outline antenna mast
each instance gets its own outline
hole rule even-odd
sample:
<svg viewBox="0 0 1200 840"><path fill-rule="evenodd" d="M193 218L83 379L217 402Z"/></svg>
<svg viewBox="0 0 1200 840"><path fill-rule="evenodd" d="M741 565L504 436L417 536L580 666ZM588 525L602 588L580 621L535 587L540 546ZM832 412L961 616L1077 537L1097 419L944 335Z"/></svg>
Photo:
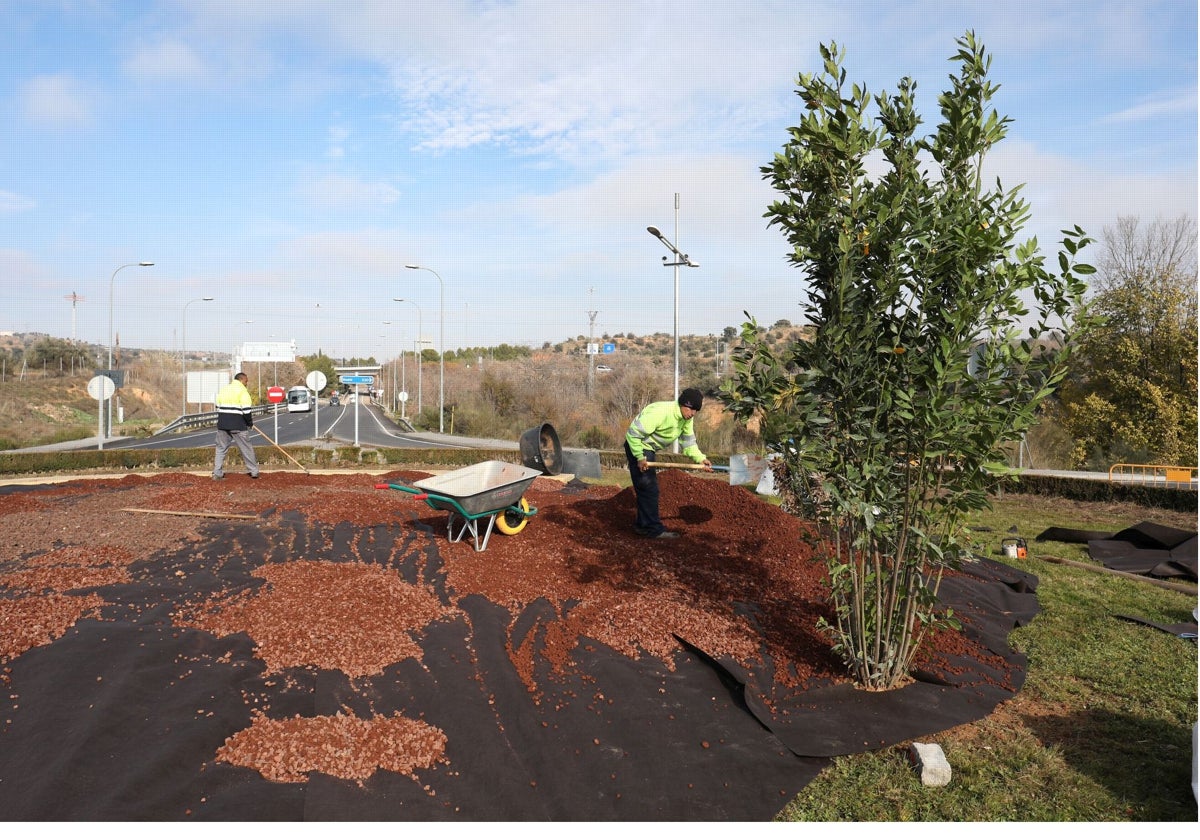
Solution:
<svg viewBox="0 0 1200 840"><path fill-rule="evenodd" d="M77 302L85 300L84 297L73 292L69 295L63 297L72 302L72 331L71 335L72 341L76 341L76 306Z"/></svg>

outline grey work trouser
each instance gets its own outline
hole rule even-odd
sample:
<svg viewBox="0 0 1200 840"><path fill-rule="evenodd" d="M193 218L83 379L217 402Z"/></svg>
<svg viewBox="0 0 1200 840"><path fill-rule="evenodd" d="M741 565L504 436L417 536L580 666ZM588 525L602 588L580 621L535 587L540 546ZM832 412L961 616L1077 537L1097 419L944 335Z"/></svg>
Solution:
<svg viewBox="0 0 1200 840"><path fill-rule="evenodd" d="M213 471L213 477L223 477L223 466L227 452L231 445L236 444L250 475L257 476L259 469L254 450L249 440L249 430L229 432L224 430L217 430L215 442L215 459Z"/></svg>

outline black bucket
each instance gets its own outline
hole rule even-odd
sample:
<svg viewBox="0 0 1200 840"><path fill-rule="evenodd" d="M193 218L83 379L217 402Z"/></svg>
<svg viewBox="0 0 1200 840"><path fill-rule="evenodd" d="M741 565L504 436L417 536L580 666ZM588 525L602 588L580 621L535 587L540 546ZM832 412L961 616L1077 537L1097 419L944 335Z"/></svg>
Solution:
<svg viewBox="0 0 1200 840"><path fill-rule="evenodd" d="M541 470L545 475L557 475L561 470L563 458L559 438L553 426L545 423L540 426L532 428L522 434L519 443L523 466L528 468Z"/></svg>

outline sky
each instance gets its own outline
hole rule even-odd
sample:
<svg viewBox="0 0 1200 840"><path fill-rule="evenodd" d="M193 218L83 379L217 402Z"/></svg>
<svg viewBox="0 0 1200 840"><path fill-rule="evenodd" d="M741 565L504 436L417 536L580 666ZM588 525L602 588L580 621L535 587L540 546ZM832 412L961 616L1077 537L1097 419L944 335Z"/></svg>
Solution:
<svg viewBox="0 0 1200 840"><path fill-rule="evenodd" d="M231 352L243 342L293 342L300 354L390 358L424 340L431 348L554 343L579 336L716 335L752 316L761 324L802 320L805 278L787 262L788 243L763 216L775 196L761 175L801 114L797 75L821 70L820 44L844 47L847 78L875 93L892 92L903 76L915 78L926 132L938 123L936 100L954 70L955 40L970 29L991 54L996 110L1012 119L1008 136L990 155L984 170L1010 188L1022 183L1034 217L1024 230L1047 250L1074 224L1097 236L1124 215L1152 221L1197 214L1197 4L1189 2L806 2L782 0L555 3L538 0L417 2L0 0L0 298L0 331L38 332L105 345ZM654 225L698 266L663 267L669 250L646 229Z"/></svg>

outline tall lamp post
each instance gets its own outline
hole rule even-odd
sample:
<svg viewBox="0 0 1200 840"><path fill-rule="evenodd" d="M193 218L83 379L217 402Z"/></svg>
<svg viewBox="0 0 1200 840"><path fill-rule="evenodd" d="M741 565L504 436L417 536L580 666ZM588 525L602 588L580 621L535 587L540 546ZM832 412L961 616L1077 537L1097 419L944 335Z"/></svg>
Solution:
<svg viewBox="0 0 1200 840"><path fill-rule="evenodd" d="M430 268L414 264L407 264L405 269L430 271L439 281L439 307L440 311L439 338L439 433L444 432L444 317L445 313L444 282L438 273Z"/></svg>
<svg viewBox="0 0 1200 840"><path fill-rule="evenodd" d="M418 396L418 404L417 411L419 417L422 412L422 400L423 386L422 381L423 359L422 355L423 351L419 349L423 332L423 320L421 307L412 300L400 298L392 298L396 302L408 302L416 307L418 312L418 327L417 338L413 345L417 350Z"/></svg>
<svg viewBox="0 0 1200 840"><path fill-rule="evenodd" d="M215 299L212 297L204 297L188 301L183 308L182 335L182 348L181 357L183 381L183 395L181 412L181 416L187 414L186 404L187 406L187 374L186 355L187 351L186 328L187 307L196 302L204 301L209 302Z"/></svg>
<svg viewBox="0 0 1200 840"><path fill-rule="evenodd" d="M116 274L125 267L145 267L154 266L153 262L141 261L137 263L125 264L119 266L113 271L110 277L109 304L109 315L108 370L112 371L113 357L113 293ZM112 400L110 397L107 412L107 425L105 436L111 435L112 421Z"/></svg>
<svg viewBox="0 0 1200 840"><path fill-rule="evenodd" d="M685 265L692 269L700 269L700 264L692 262L688 255L682 252L656 228L652 226L647 228L652 236L666 246L671 252L674 259L672 263L667 263L667 257L662 258L662 265L670 265L674 270L674 398L679 399L679 265ZM676 193L676 241L679 242L679 193ZM673 445L673 451L679 451L679 442Z"/></svg>

